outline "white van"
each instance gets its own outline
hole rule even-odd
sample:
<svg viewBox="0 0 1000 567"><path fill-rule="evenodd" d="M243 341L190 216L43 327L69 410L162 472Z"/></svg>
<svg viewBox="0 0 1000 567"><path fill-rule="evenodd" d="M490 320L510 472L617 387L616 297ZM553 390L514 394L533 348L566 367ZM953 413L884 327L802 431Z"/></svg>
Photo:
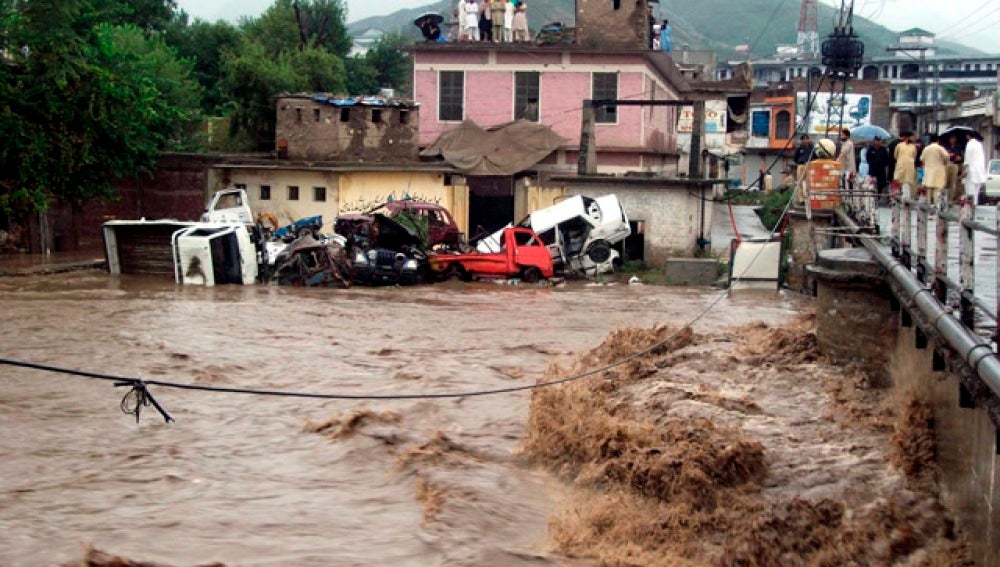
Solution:
<svg viewBox="0 0 1000 567"><path fill-rule="evenodd" d="M612 246L626 239L631 233L628 218L617 197L613 194L595 199L579 195L569 197L551 206L533 212L518 224L533 229L548 247L557 271L583 274L588 276L611 271L621 263L620 255ZM500 248L502 229L478 241L477 249L483 252L497 252Z"/></svg>

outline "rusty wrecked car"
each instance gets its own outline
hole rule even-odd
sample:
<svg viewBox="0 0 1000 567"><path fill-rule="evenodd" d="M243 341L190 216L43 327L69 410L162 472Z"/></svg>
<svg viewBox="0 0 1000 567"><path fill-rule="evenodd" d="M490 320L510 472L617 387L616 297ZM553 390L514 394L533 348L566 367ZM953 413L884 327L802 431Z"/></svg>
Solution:
<svg viewBox="0 0 1000 567"><path fill-rule="evenodd" d="M338 217L334 226L335 233L344 238L348 257L353 266L354 283L369 285L413 285L424 279L428 269L428 261L423 239L411 229L380 213L365 214L345 214Z"/></svg>
<svg viewBox="0 0 1000 567"><path fill-rule="evenodd" d="M441 249L458 250L464 246L464 236L448 209L436 203L416 200L411 198L405 198L386 202L367 210L364 215L381 214L404 226L421 239L425 250L436 250Z"/></svg>
<svg viewBox="0 0 1000 567"><path fill-rule="evenodd" d="M352 282L352 268L341 239L318 240L308 233L295 240L277 256L275 261L274 278L279 285L348 288Z"/></svg>

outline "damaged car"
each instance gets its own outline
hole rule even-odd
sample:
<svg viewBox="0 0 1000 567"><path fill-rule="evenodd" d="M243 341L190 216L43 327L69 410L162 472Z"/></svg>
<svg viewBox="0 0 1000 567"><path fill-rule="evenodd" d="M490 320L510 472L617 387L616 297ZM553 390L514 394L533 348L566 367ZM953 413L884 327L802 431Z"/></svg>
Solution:
<svg viewBox="0 0 1000 567"><path fill-rule="evenodd" d="M380 213L366 214L347 214L339 216L336 220L334 230L345 239L348 256L353 265L354 283L370 285L415 284L423 280L428 268L427 256L422 238L409 228Z"/></svg>
<svg viewBox="0 0 1000 567"><path fill-rule="evenodd" d="M352 268L343 245L337 239L325 240L318 240L309 235L304 235L293 242L278 255L275 261L274 277L279 285L348 288L352 282Z"/></svg>

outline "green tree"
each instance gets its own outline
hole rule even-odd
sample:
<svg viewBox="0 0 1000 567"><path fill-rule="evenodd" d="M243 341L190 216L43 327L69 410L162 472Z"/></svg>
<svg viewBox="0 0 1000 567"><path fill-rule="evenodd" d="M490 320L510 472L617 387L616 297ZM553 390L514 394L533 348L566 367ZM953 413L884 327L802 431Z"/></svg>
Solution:
<svg viewBox="0 0 1000 567"><path fill-rule="evenodd" d="M223 112L229 100L221 88L223 54L235 50L241 41L241 33L236 27L222 20L212 23L201 20L188 24L186 14L175 20L167 29L165 35L166 41L177 50L178 56L193 60L194 67L193 76L204 88L203 109L206 113L219 114Z"/></svg>
<svg viewBox="0 0 1000 567"><path fill-rule="evenodd" d="M243 26L245 33L263 43L270 54L274 56L291 49L319 48L342 57L346 56L353 42L347 32L346 23L347 12L343 0L277 0L259 18L247 20Z"/></svg>
<svg viewBox="0 0 1000 567"><path fill-rule="evenodd" d="M371 65L367 58L363 56L356 55L346 58L344 61L346 72L346 81L345 91L351 95L373 94L377 93L380 87L377 70Z"/></svg>
<svg viewBox="0 0 1000 567"><path fill-rule="evenodd" d="M111 181L151 171L160 149L180 146L184 129L196 119L201 89L190 78L190 63L179 59L158 37L149 37L138 27L93 22L101 15L85 0L36 1L4 3L0 15L0 51L7 54L0 63L0 164L0 208L9 213L45 210L51 199L64 199L77 211L89 200L110 196Z"/></svg>
<svg viewBox="0 0 1000 567"><path fill-rule="evenodd" d="M398 31L382 35L365 55L365 59L375 71L378 86L392 88L401 93L409 92L409 85L412 72L412 57L402 49L406 46L412 44L412 40Z"/></svg>

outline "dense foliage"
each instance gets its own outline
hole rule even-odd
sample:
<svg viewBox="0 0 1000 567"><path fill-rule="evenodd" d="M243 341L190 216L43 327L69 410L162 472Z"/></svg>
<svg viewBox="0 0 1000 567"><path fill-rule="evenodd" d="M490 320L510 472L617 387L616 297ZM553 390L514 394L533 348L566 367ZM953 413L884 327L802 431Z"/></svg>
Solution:
<svg viewBox="0 0 1000 567"><path fill-rule="evenodd" d="M274 137L274 97L284 92L327 92L345 94L373 94L385 86L405 92L409 74L408 57L399 49L407 40L396 34L385 35L366 55L348 56L352 41L347 33L345 0L278 0L258 18L243 19L240 23L193 21L170 0L0 0L0 214L21 214L45 209L54 198L63 200L78 208L91 199L109 197L113 181L150 172L160 151L167 149L205 150L207 142L195 135L204 120L215 116L229 121L231 135L222 150L271 150Z"/></svg>

